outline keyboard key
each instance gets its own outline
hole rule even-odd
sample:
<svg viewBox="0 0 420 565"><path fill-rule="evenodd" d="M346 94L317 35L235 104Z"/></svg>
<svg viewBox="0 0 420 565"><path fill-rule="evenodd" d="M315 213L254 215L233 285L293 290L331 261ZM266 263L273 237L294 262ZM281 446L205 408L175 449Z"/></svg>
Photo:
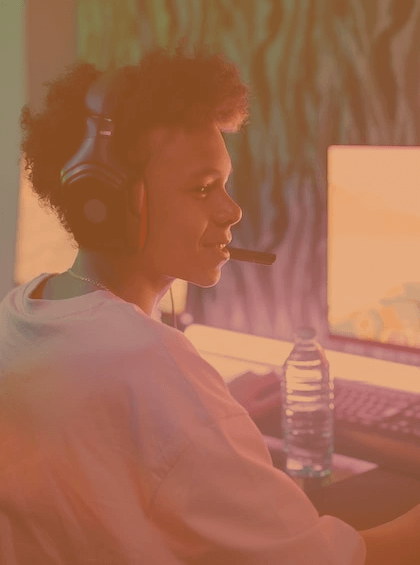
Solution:
<svg viewBox="0 0 420 565"><path fill-rule="evenodd" d="M390 407L382 413L383 417L388 418L395 415L402 410L397 406L395 407Z"/></svg>

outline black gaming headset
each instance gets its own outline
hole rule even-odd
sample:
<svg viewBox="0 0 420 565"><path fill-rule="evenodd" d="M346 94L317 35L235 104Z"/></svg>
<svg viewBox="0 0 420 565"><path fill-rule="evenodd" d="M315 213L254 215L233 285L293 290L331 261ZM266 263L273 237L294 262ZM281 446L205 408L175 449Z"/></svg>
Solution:
<svg viewBox="0 0 420 565"><path fill-rule="evenodd" d="M140 195L141 214L137 212L133 205L133 189L142 174L138 166L129 171L119 161L111 151L115 125L113 120L116 107L119 101L130 88L126 68L107 72L91 85L84 99L88 113L85 137L78 151L64 166L61 171L61 188L64 192L69 214L73 221L74 230L84 241L88 241L90 249L122 254L133 254L144 246L147 233L147 206L145 189Z"/></svg>

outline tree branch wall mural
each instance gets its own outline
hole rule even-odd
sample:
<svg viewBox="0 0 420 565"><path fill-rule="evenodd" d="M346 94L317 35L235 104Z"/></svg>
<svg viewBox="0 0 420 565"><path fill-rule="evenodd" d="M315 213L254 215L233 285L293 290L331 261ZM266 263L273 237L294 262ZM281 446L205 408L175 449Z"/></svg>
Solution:
<svg viewBox="0 0 420 565"><path fill-rule="evenodd" d="M327 200L326 153L331 144L417 145L420 131L419 93L420 77L420 2L388 0L369 2L358 0L115 0L78 0L79 55L103 69L137 62L143 52L156 45L174 47L182 37L189 46L206 44L213 50L222 52L239 65L243 77L252 87L251 121L242 132L227 138L233 164L232 193L243 208L243 220L233 231L235 245L277 253L277 262L271 267L229 262L224 268L221 282L212 289L189 288L188 308L197 322L249 333L291 340L294 328L305 323L315 327L324 345L334 348L327 338L326 260L327 256ZM347 350L363 354L363 346L353 346Z"/></svg>

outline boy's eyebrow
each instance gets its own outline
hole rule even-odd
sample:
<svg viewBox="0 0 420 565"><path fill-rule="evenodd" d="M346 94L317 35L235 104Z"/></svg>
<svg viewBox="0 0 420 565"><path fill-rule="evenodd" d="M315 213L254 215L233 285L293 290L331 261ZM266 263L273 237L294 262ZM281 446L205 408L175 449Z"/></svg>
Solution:
<svg viewBox="0 0 420 565"><path fill-rule="evenodd" d="M194 178L200 176L208 176L212 175L223 176L223 172L220 170L216 168L206 168L208 169L204 169L198 170L191 174L191 178ZM233 167L230 167L229 173L229 177L233 171Z"/></svg>

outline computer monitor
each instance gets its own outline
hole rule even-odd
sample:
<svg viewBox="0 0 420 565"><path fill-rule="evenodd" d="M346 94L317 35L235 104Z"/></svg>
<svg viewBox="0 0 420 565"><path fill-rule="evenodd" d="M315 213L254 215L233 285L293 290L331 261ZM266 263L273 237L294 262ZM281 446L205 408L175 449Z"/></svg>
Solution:
<svg viewBox="0 0 420 565"><path fill-rule="evenodd" d="M359 352L363 355L420 365L420 147L407 146L329 146L327 158L328 194L327 204L328 214L327 288L329 340L335 342L359 344Z"/></svg>

